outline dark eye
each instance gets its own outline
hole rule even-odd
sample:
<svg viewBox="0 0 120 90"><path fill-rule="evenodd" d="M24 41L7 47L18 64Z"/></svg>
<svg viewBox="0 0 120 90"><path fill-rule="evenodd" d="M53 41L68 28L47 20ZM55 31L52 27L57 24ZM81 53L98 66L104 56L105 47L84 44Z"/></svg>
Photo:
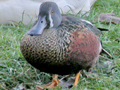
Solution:
<svg viewBox="0 0 120 90"><path fill-rule="evenodd" d="M40 22L43 23L43 21Z"/></svg>
<svg viewBox="0 0 120 90"><path fill-rule="evenodd" d="M53 16L54 12L54 11L52 11L51 13Z"/></svg>

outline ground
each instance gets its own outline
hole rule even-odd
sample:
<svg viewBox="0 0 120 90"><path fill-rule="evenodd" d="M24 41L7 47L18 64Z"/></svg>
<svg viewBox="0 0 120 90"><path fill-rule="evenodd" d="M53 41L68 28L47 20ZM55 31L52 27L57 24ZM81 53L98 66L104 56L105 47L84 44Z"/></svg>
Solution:
<svg viewBox="0 0 120 90"><path fill-rule="evenodd" d="M120 24L116 24L108 23L110 24L104 23L102 23L97 20L99 14L104 13L111 13L111 12L115 13L115 16L120 17L120 1L118 0L98 0L91 9L90 16L86 17L82 17L84 18L87 20L88 20L95 24L95 26L109 29L109 31L107 32L103 32L103 34L100 38L102 42L103 46L112 56L112 58L111 58L104 54L100 56L100 58L97 62L96 66L94 66L92 70L94 72L92 73L87 73L91 76L96 77L92 79L84 77L82 77L80 78L78 86L75 88L70 89L73 90L80 90L78 89L85 90L120 90ZM22 22L19 22L17 26L11 25L0 25L0 90L18 90L16 89L22 90L22 88L34 90L36 86L36 85L40 85L41 83L45 83L49 82L52 76L49 74L41 72L37 70L26 62L22 55L20 51L20 40L27 30L28 31L31 26L31 24L27 26L23 25ZM62 90L59 88L55 90ZM78 16L80 15L76 15L74 16Z"/></svg>

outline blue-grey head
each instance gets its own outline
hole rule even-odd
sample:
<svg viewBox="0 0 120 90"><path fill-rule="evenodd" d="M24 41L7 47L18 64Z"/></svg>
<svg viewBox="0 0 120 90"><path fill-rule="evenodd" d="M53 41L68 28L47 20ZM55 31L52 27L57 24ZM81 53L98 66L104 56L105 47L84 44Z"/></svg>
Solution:
<svg viewBox="0 0 120 90"><path fill-rule="evenodd" d="M28 33L30 35L38 35L42 34L42 33L44 29L57 28L60 24L62 20L62 16L61 15L58 7L56 3L52 2L45 2L41 4L39 12L38 18L34 26L32 27Z"/></svg>

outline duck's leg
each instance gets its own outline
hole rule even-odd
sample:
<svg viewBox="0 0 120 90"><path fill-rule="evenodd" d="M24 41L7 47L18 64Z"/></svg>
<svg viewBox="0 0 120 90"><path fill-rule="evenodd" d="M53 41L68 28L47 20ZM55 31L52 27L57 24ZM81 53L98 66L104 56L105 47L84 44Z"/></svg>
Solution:
<svg viewBox="0 0 120 90"><path fill-rule="evenodd" d="M44 88L42 87L48 88L52 88L58 85L60 81L58 79L58 75L54 74L56 75L53 75L53 79L51 83L44 85L42 86L44 87L38 86L36 86L38 90L43 90Z"/></svg>
<svg viewBox="0 0 120 90"><path fill-rule="evenodd" d="M73 85L73 87L77 86L79 79L81 71L77 73L76 76L75 81Z"/></svg>

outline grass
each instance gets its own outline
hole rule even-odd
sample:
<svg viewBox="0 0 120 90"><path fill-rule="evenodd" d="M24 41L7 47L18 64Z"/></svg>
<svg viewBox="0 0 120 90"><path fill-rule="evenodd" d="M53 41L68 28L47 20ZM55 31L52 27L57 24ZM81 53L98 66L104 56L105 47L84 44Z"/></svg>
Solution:
<svg viewBox="0 0 120 90"><path fill-rule="evenodd" d="M97 19L100 13L111 13L111 12L115 13L115 16L120 17L120 13L119 11L120 9L119 0L98 0L92 8L90 15L90 16L84 18L92 22L98 27L103 27L109 29L109 31L107 32L103 32L104 35L100 37L103 44L103 47L108 51L109 51L112 56L112 58L110 58L106 55L103 54L104 58L100 57L100 58L97 63L97 65L93 68L94 72L95 73L92 74L97 75L98 78L89 79L89 78L82 77L80 78L78 86L75 88L70 89L73 90L80 90L78 89L85 90L120 90L120 29L120 24L114 24L110 23L108 24L99 22ZM20 43L19 43L22 37L25 33L27 31L28 31L31 25L26 26L24 25L20 22L17 26L7 25L0 25L0 90L16 90L22 88L26 89L30 89L34 90L36 85L49 82L51 78L51 75L46 73L41 72L37 70L27 63L23 57L20 51ZM99 65L101 65L100 62L105 65L107 66L105 67ZM59 88L55 90L61 90Z"/></svg>

